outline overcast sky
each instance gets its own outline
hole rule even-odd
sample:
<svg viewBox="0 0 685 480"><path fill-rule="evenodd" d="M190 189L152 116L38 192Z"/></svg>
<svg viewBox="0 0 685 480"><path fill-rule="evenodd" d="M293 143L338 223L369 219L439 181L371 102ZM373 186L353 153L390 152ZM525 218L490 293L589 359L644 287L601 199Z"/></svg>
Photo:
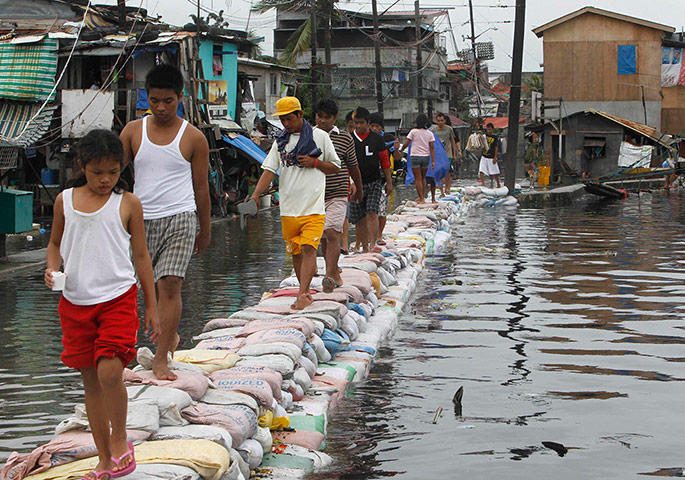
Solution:
<svg viewBox="0 0 685 480"><path fill-rule="evenodd" d="M526 15L526 34L524 44L524 70L529 71L541 70L540 65L543 61L542 40L537 38L531 30L552 20L589 5L671 26L680 32L685 24L685 0L527 0ZM495 59L489 62L491 72L509 71L511 67L511 58L514 26L515 0L473 0L475 28L478 41L492 41L495 46ZM259 15L250 12L251 0L200 0L203 8L215 11L223 10L231 28L241 29L250 28L266 38L262 45L265 54L273 53L273 30L276 24L275 13ZM454 58L454 42L459 50L469 47L463 37L470 35L468 0L425 0L420 3L422 8L441 7L451 7L449 14L453 30L452 38L447 17L438 22L437 29L445 34L450 59ZM189 14L196 11L196 0L127 0L127 6L142 6L153 14L161 14L166 22L181 26L190 20ZM351 1L339 0L338 7L355 11L371 11L371 0ZM414 0L399 0L391 10L414 11ZM378 8L380 13L393 4L394 0L378 0ZM115 4L117 0L101 0L95 3Z"/></svg>

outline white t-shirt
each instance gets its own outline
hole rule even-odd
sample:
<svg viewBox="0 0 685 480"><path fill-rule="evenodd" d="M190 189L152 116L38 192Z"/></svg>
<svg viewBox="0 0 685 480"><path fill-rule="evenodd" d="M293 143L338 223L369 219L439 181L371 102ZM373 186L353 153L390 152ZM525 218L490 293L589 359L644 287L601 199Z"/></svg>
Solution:
<svg viewBox="0 0 685 480"><path fill-rule="evenodd" d="M264 169L276 173L280 168L279 186L280 216L295 217L317 214L325 215L325 197L326 175L317 168L304 168L294 165L288 165L282 161L277 142L275 141L262 165ZM335 151L332 141L327 133L318 129L313 129L313 140L322 151L319 161L324 161L333 163L339 167L340 161ZM300 133L290 135L290 139L286 145L285 152L292 152L300 139Z"/></svg>
<svg viewBox="0 0 685 480"><path fill-rule="evenodd" d="M411 141L411 156L430 156L430 149L429 144L435 141L435 136L430 130L421 128L413 128L406 137Z"/></svg>

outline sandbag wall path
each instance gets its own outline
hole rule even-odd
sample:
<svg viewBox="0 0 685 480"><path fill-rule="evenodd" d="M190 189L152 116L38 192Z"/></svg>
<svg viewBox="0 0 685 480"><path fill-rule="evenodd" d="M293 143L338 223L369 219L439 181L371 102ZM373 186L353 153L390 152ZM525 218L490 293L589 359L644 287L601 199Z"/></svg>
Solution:
<svg viewBox="0 0 685 480"><path fill-rule="evenodd" d="M265 293L259 303L224 317L207 322L193 349L177 351L169 364L179 378L173 381L158 381L150 371L153 355L148 348L139 349L136 367L123 373L129 396L127 429L130 442L134 442L137 468L127 479L205 480L292 479L328 467L334 459L324 452L328 418L342 400L348 384L366 379L379 345L392 336L405 305L414 290L427 255L443 253L449 246L451 227L465 209L467 195L458 189L435 204L403 203L387 219L384 235L387 244L381 253L357 254L340 257L344 285L327 294L322 291L324 261L318 257L319 275L312 281L313 304L302 311L291 310L299 285L294 274L282 281L278 289ZM54 439L28 454L13 453L0 473L0 478L11 480L51 480L80 478L98 463L83 404L78 406L73 416L57 425Z"/></svg>

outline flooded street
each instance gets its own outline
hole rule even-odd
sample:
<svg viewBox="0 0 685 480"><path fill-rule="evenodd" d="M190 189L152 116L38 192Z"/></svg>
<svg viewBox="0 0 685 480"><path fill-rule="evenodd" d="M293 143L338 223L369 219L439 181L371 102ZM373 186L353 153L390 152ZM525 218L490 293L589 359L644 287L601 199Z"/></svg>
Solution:
<svg viewBox="0 0 685 480"><path fill-rule="evenodd" d="M452 252L429 260L394 339L381 349L367 381L351 389L328 424L328 452L337 460L331 471L311 476L317 479L427 478L520 479L636 478L643 475L683 476L681 435L685 421L680 401L685 397L684 348L685 252L685 196L657 194L633 195L621 203L588 199L573 206L547 209L473 209L454 230ZM0 462L13 450L25 451L49 439L54 426L82 399L79 376L59 362L61 347L56 295L44 288L40 271L0 278ZM250 234L233 221L214 223L211 249L192 262L184 292L184 315L180 333L186 347L207 321L258 301L263 291L277 286L292 266L283 251L277 212L273 209L250 221ZM452 399L459 386L464 388L462 416L456 416ZM443 414L432 423L440 406Z"/></svg>

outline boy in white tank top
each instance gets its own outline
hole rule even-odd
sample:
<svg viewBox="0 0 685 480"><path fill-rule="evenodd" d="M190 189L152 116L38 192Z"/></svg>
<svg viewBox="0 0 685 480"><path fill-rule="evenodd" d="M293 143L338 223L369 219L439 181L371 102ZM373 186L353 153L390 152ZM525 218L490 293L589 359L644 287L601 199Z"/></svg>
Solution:
<svg viewBox="0 0 685 480"><path fill-rule="evenodd" d="M210 205L208 177L209 148L204 134L177 115L177 109L183 97L183 78L181 72L173 65L159 65L150 71L146 78L146 89L152 115L129 123L122 131L120 137L124 145L126 163L133 161L135 179L134 192L141 200L144 214L147 243L153 265L159 312L162 328L152 369L157 378L173 380L177 377L167 366L167 355L174 352L180 340L177 333L182 307L181 288L192 253L200 254L207 248L210 240ZM199 222L199 233L195 233Z"/></svg>

